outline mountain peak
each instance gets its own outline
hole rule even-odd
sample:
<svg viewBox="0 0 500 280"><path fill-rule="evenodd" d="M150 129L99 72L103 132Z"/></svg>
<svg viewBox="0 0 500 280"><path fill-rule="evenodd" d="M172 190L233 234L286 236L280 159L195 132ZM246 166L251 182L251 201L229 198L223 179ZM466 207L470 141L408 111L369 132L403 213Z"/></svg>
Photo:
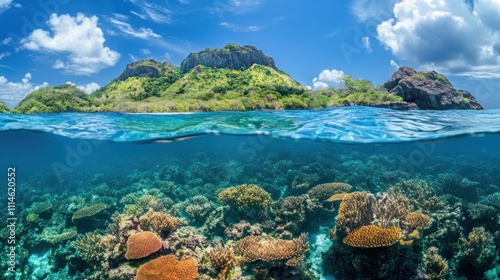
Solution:
<svg viewBox="0 0 500 280"><path fill-rule="evenodd" d="M265 55L262 51L251 45L240 46L234 43L230 43L219 49L214 49L208 48L202 51L190 54L187 58L183 60L180 67L183 72L187 72L189 71L198 65L202 65L216 69L221 68L225 68L239 70L245 70L249 68L254 64L257 64L267 66L277 70L273 59Z"/></svg>

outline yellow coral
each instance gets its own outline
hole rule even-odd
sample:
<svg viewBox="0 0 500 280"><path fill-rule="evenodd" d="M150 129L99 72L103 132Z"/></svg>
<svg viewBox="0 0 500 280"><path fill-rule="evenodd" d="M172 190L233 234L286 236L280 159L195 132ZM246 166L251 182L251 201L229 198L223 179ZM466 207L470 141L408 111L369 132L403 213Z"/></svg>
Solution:
<svg viewBox="0 0 500 280"><path fill-rule="evenodd" d="M348 234L343 240L344 243L348 245L353 247L364 248L368 248L383 247L390 246L397 242L400 238L401 230L397 227L388 227L386 228L374 225L370 225L366 226L363 226Z"/></svg>
<svg viewBox="0 0 500 280"><path fill-rule="evenodd" d="M142 230L147 230L155 232L159 234L160 236L165 237L182 225L188 224L183 220L179 218L175 217L163 212L154 212L151 210L139 218L139 224Z"/></svg>
<svg viewBox="0 0 500 280"><path fill-rule="evenodd" d="M207 253L207 257L213 267L217 268L219 271L218 275L218 279L226 279L228 275L231 270L237 263L236 257L232 248L228 247L224 247L218 244L214 249Z"/></svg>
<svg viewBox="0 0 500 280"><path fill-rule="evenodd" d="M250 236L246 237L236 244L235 245L235 254L242 256L245 262L253 262L258 260L267 261L265 262L280 260L286 260L286 264L290 266L295 266L300 265L304 256L308 249L307 234L302 234L301 236L293 240L273 239L268 239L258 236Z"/></svg>
<svg viewBox="0 0 500 280"><path fill-rule="evenodd" d="M307 192L310 198L315 199L319 201L323 201L327 199L333 195L337 193L347 192L351 190L352 186L348 184L344 183L337 182L333 182L331 183L325 183L317 185Z"/></svg>
<svg viewBox="0 0 500 280"><path fill-rule="evenodd" d="M429 216L424 214L420 211L416 211L406 215L405 220L411 227L415 229L428 227L430 223L430 218Z"/></svg>
<svg viewBox="0 0 500 280"><path fill-rule="evenodd" d="M35 222L39 219L39 215L34 213L29 213L26 218L26 221L31 223Z"/></svg>
<svg viewBox="0 0 500 280"><path fill-rule="evenodd" d="M329 198L327 200L328 202L332 202L336 201L343 200L343 198L348 194L345 192L341 192L343 193L338 193L333 195Z"/></svg>
<svg viewBox="0 0 500 280"><path fill-rule="evenodd" d="M109 207L105 204L103 203L99 203L97 204L91 205L83 208L74 212L73 215L72 219L74 220L79 219L86 217L92 216L108 208Z"/></svg>
<svg viewBox="0 0 500 280"><path fill-rule="evenodd" d="M270 194L258 186L253 184L245 184L229 188L222 191L218 194L219 200L226 203L235 208L242 211L253 209L260 211L266 209L270 206L272 202Z"/></svg>
<svg viewBox="0 0 500 280"><path fill-rule="evenodd" d="M337 219L336 224L338 229L345 230L347 229L352 230L361 226L368 225L372 222L372 214L375 210L375 205L376 201L374 196L367 192L353 192L345 195L339 207Z"/></svg>

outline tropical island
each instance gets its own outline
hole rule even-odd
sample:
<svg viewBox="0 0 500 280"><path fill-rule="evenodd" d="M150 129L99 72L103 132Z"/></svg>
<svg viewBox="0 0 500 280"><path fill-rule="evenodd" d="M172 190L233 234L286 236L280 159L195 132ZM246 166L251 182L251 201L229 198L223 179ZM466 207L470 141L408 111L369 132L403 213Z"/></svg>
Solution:
<svg viewBox="0 0 500 280"><path fill-rule="evenodd" d="M11 112L26 114L60 112L120 112L143 113L201 111L319 109L340 106L373 106L404 110L413 109L429 109L433 110L456 109L484 109L468 91L454 89L446 77L434 71L416 71L409 67L400 67L387 82L380 86L374 86L370 81L345 75L342 87L312 90L300 84L285 72L277 68L273 59L253 46L241 46L234 44L229 44L220 49L208 49L195 53L191 53L178 67L167 62L160 62L150 59L130 63L118 78L113 79L110 83L90 95L70 84L41 88L32 92L15 107ZM5 104L0 101L0 112L10 112Z"/></svg>

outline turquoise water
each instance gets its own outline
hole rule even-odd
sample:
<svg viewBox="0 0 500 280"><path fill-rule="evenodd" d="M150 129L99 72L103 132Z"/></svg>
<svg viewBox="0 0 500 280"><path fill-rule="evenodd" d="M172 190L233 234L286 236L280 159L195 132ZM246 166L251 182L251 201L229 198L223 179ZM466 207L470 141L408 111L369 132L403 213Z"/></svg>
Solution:
<svg viewBox="0 0 500 280"><path fill-rule="evenodd" d="M1 257L2 274L9 279L132 279L141 265L165 255L174 255L179 259L195 259L199 279L363 279L498 279L500 239L500 110L468 111L397 111L374 108L352 107L315 111L194 113L190 114L90 114L0 115L0 168L5 175L1 238L5 253ZM364 224L343 224L336 219L340 213L353 221L357 218L339 210L341 202L347 205L349 200L328 202L330 196L344 191L323 183L339 182L351 185L348 196L361 191L376 210L365 212L360 207L353 210L359 216L366 216ZM396 227L400 237L388 245L369 248L354 247L345 238L363 226L370 225L385 228ZM128 238L142 231L153 231L163 243L162 247L137 260L125 258ZM235 252L238 265L222 267L209 256L218 243ZM142 223L153 214L184 221L172 229L164 224ZM260 236L259 243L242 251L259 251L256 261L239 250L248 236ZM430 218L429 223L419 228L411 227L408 214L418 211ZM293 247L303 233L307 234L307 252ZM78 219L75 214L92 206L100 209ZM15 194L7 194L8 180L15 176ZM277 247L285 252L279 257L270 254ZM15 207L8 210L8 197L14 197ZM287 261L303 257L297 266ZM7 227L14 220L15 228Z"/></svg>

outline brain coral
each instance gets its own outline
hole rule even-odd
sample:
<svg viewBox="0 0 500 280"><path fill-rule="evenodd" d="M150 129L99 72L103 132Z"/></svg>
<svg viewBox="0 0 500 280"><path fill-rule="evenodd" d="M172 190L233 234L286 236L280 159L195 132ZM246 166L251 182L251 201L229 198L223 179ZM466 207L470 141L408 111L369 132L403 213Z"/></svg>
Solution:
<svg viewBox="0 0 500 280"><path fill-rule="evenodd" d="M160 239L155 233L147 231L136 233L130 236L127 241L127 251L125 255L126 259L130 260L143 258L157 251L161 248L162 244Z"/></svg>
<svg viewBox="0 0 500 280"><path fill-rule="evenodd" d="M400 238L401 230L397 227L388 227L386 228L374 225L370 225L366 226L363 226L348 234L343 240L344 243L352 247L367 248L384 247L389 246L397 242Z"/></svg>
<svg viewBox="0 0 500 280"><path fill-rule="evenodd" d="M136 280L193 280L198 277L197 266L196 262L191 258L186 259L179 261L176 259L174 255L168 255L153 260L145 264L140 266L137 272Z"/></svg>
<svg viewBox="0 0 500 280"><path fill-rule="evenodd" d="M73 215L72 219L74 220L79 219L86 217L92 216L109 207L105 204L103 203L99 203L97 204L91 205L83 208L74 212Z"/></svg>
<svg viewBox="0 0 500 280"><path fill-rule="evenodd" d="M222 191L218 194L219 200L226 203L235 208L241 211L246 211L252 209L258 210L262 210L266 209L270 206L272 202L270 194L258 186L253 184L245 184L229 188Z"/></svg>
<svg viewBox="0 0 500 280"><path fill-rule="evenodd" d="M350 191L352 187L351 185L344 183L337 182L333 182L331 183L326 183L317 185L307 192L310 198L315 199L319 201L323 201L329 198L333 195L337 193L346 192Z"/></svg>

